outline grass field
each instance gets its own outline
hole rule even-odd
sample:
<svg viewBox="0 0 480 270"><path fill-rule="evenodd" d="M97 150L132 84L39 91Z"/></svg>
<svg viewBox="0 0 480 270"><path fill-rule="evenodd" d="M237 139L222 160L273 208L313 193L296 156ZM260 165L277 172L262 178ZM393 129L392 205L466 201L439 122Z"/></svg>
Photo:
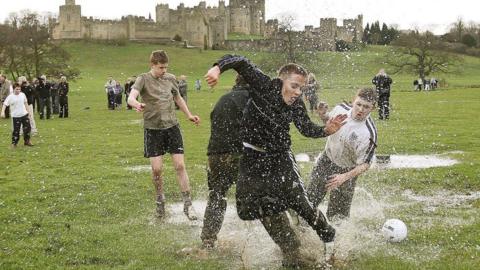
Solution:
<svg viewBox="0 0 480 270"><path fill-rule="evenodd" d="M73 57L73 65L81 70L81 78L70 84L70 119L40 120L36 117L39 134L32 139L35 147L10 149L10 120L0 119L0 269L223 269L238 268L238 250L221 249L204 256L188 256L178 251L188 247L199 247L199 226L157 222L154 217L153 190L148 169L136 172L127 168L149 164L143 156L143 132L140 115L132 111L108 111L103 86L109 74L123 83L127 77L148 71L148 54L159 46L134 44L118 47L78 42L64 44ZM459 164L450 167L423 169L371 170L360 179L359 186L367 191L382 207L383 217L395 217L404 220L410 230L408 240L398 244L377 243L351 253L336 269L476 269L480 264L480 202L479 198L447 204L449 199L480 193L480 134L477 116L480 102L479 58L466 57L461 74L436 76L449 82L449 88L428 92L411 92L413 76L406 74L393 75L392 114L388 122L377 122L379 137L377 154L443 154L459 160ZM226 52L166 48L170 55L170 73L187 75L189 83L188 101L190 109L202 118L201 126L195 127L179 114L186 152L186 161L195 199L205 199L207 190L205 169L207 144L209 135L209 114L214 104L232 85L234 74L228 71L217 88L210 90L204 85L200 92L194 92L193 83L196 78L201 78L214 61ZM370 86L370 80L381 66L381 59L386 50L382 47L369 47L363 51L350 53L323 53L318 56L318 66L315 71L323 86L320 96L331 105L350 98L358 86ZM293 152L321 152L325 140L303 138L293 127ZM169 156L165 163L166 196L169 202L180 202L180 197ZM360 220L371 231L377 231L384 221L377 218ZM426 204L439 196L447 203ZM303 176L308 176L311 165L303 165ZM259 55L246 53L250 58L257 59ZM414 201L420 196L428 199ZM269 265L275 269L280 265Z"/></svg>

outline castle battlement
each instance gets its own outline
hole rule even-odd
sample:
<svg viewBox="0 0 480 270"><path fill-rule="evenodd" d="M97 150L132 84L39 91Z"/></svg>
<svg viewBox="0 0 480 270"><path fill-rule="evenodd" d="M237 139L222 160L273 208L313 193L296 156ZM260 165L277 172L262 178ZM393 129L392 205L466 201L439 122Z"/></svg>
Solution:
<svg viewBox="0 0 480 270"><path fill-rule="evenodd" d="M155 21L141 16L135 16L129 15L117 20L107 20L81 16L81 6L75 4L75 0L65 0L65 5L59 6L59 20L53 23L52 38L57 39L79 39L83 38L96 39L108 39L125 38L133 40L147 39L168 40L179 37L193 45L209 48L224 42L230 32L242 33L248 35L264 35L265 21L265 1L255 0L242 0L243 6L226 6L224 0L219 0L218 6L207 6L206 1L199 1L198 5L191 7L187 7L181 2L176 9L170 9L169 5L165 3L155 5ZM235 8L235 12L231 11Z"/></svg>

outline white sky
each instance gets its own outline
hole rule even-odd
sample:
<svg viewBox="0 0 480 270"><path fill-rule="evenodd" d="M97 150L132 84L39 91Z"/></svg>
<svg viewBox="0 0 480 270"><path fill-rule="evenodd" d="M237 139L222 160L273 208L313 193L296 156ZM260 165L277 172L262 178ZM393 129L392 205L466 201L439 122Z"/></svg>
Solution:
<svg viewBox="0 0 480 270"><path fill-rule="evenodd" d="M474 0L399 0L392 1L385 0L266 0L266 19L271 19L287 12L296 16L298 27L302 29L304 25L310 25L319 26L320 17L334 17L339 19L338 23L341 24L341 19L354 17L358 14L364 14L364 24L378 20L389 25L394 24L398 25L400 29L408 29L417 28L421 30L430 30L438 34L446 32L449 25L461 17L467 22L474 21L480 24L480 1ZM76 0L76 4L82 5L82 16L92 16L97 18L118 19L123 15L135 15L148 17L149 12L155 19L155 4L160 3L168 3L172 9L182 2L188 7L198 5L199 0L137 0L133 1L123 0ZM62 0L0 0L0 22L4 21L10 13L26 9L36 11L40 13L47 12L58 13L58 7L66 2ZM207 5L218 6L218 0L206 0ZM230 0L226 0L227 5Z"/></svg>

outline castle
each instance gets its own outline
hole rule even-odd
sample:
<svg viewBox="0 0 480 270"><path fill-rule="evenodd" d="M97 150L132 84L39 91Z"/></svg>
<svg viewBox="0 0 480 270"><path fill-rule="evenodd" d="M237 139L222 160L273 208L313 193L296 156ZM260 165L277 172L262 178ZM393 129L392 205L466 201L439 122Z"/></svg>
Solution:
<svg viewBox="0 0 480 270"><path fill-rule="evenodd" d="M62 39L127 40L138 41L169 42L173 39L184 41L190 45L206 48L241 49L249 48L267 51L272 50L282 50L282 46L278 46L282 41L282 30L277 19L265 21L265 0L230 0L227 7L224 0L219 0L218 7L207 7L204 1L199 2L198 6L186 7L183 3L178 5L176 9L170 9L168 4L157 4L155 10L155 19L129 15L118 20L101 20L90 17L82 17L80 5L76 5L74 0L66 0L64 5L60 6L58 20L52 22L52 39ZM302 39L307 48L318 50L335 50L335 40L343 40L349 42L361 39L363 32L363 18L361 14L355 19L343 19L343 26L337 26L337 18L321 18L319 27L305 26L304 31L297 32L297 37ZM228 40L228 33L261 36L266 40L254 40L232 41Z"/></svg>
<svg viewBox="0 0 480 270"><path fill-rule="evenodd" d="M265 0L230 0L230 5L226 6L224 0L219 0L218 7L207 7L204 1L199 2L199 5L192 8L188 8L181 4L174 10L169 8L168 4L157 4L155 22L150 18L131 16L122 17L121 20L104 20L82 17L80 5L76 5L74 0L66 0L64 5L60 6L58 20L54 22L52 33L53 39L89 39L110 40L117 39L140 40L171 40L175 37L186 41L191 45L211 48L216 44L222 44L229 33L237 33L249 35L264 35L265 21Z"/></svg>

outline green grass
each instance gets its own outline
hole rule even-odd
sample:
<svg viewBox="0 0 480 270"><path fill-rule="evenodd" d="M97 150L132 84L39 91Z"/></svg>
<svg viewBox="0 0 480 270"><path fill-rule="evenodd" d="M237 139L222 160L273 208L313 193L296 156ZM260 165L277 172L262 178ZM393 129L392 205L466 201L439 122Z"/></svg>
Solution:
<svg viewBox="0 0 480 270"><path fill-rule="evenodd" d="M34 147L9 150L11 120L0 120L0 234L0 269L229 269L237 251L225 254L216 254L200 259L178 253L184 246L199 246L198 228L185 225L164 224L153 219L153 191L149 172L134 173L125 168L149 163L143 156L143 130L138 121L142 116L132 111L108 111L103 86L108 74L123 82L127 77L148 71L148 54L159 46L131 44L119 47L78 42L64 44L73 56L73 65L82 71L81 79L71 83L70 103L71 117L67 119L37 120L39 135L33 137ZM402 200L401 192L408 189L420 194L433 194L440 189L459 193L480 191L480 135L477 116L480 93L478 74L480 63L478 58L466 57L462 74L443 76L449 83L449 88L427 93L410 92L413 75L401 74L392 76L395 82L391 99L392 115L389 122L377 122L379 137L377 154L439 154L462 150L448 155L462 162L452 167L420 170L409 169L382 171L370 170L358 183L379 198ZM457 217L461 219L474 218L471 224L454 226L438 222L429 229L412 230L408 241L392 246L407 257L398 257L382 251L354 254L341 269L472 269L479 265L480 202L476 200L470 207L440 208L437 212L425 213L418 207L387 209L388 214L400 217L409 224L426 222L427 218ZM206 148L210 130L209 114L214 104L233 84L234 72L225 73L219 86L212 91L204 84L201 92L194 92L193 83L196 78L201 78L216 59L227 52L166 48L170 57L170 72L189 77L189 108L203 119L198 128L186 121L183 115L179 114L186 152L186 162L195 198L206 198ZM370 86L370 80L382 65L378 59L387 50L382 47L369 47L363 51L350 53L320 53L316 72L323 86L320 97L332 106L344 99L350 99L358 86ZM293 146L294 152L320 152L325 141L304 138L292 127ZM165 159L165 188L169 202L181 201L170 158ZM438 257L418 262L408 259L408 254L415 255L428 245L442 246ZM245 53L255 60L262 55ZM303 173L307 176L311 166L305 166Z"/></svg>

